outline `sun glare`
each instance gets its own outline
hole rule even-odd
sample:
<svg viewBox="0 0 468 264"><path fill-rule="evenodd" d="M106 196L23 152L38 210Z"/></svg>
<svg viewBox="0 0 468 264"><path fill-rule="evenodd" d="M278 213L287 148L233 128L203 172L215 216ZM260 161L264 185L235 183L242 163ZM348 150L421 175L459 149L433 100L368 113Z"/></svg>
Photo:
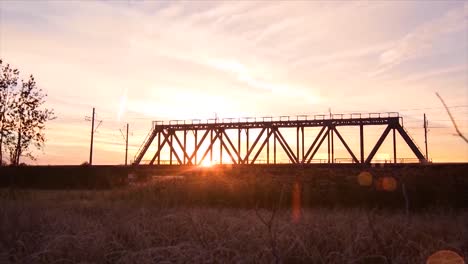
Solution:
<svg viewBox="0 0 468 264"><path fill-rule="evenodd" d="M213 166L213 163L209 160L203 160L203 161L200 166L203 167L209 167Z"/></svg>

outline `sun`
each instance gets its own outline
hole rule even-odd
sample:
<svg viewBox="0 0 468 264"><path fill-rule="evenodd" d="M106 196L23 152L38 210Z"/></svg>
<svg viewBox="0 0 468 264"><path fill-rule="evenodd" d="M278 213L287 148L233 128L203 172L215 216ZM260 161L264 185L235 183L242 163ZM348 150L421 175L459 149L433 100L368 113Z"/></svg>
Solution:
<svg viewBox="0 0 468 264"><path fill-rule="evenodd" d="M213 163L209 160L203 160L201 164L199 165L202 167L209 167L213 166Z"/></svg>

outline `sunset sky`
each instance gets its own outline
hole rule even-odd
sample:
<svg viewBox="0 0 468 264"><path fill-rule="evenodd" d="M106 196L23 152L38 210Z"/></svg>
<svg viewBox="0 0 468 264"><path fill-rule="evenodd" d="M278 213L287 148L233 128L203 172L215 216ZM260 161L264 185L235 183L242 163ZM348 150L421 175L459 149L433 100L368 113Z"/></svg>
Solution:
<svg viewBox="0 0 468 264"><path fill-rule="evenodd" d="M90 122L84 118L91 115L92 107L96 107L97 120L103 120L95 137L94 164L123 164L125 143L119 130L130 124L130 158L134 155L150 128L152 120L163 120L218 117L272 116L328 113L373 112L399 112L404 118L404 125L420 147L424 149L423 113L427 114L429 121L429 155L434 162L468 161L468 145L457 135L435 92L439 92L449 106L461 130L468 136L468 3L461 1L384 1L362 2L276 1L246 2L194 1L190 2L120 1L0 1L0 58L21 70L22 77L33 73L39 86L48 93L47 107L53 108L58 118L48 124L46 132L47 141L44 150L37 153L38 159L31 164L79 164L89 159ZM366 129L366 148L371 148L384 127ZM344 137L356 144L359 135L352 130L343 132ZM401 157L414 158L400 139ZM387 144L379 154L382 159L388 157L390 149Z"/></svg>

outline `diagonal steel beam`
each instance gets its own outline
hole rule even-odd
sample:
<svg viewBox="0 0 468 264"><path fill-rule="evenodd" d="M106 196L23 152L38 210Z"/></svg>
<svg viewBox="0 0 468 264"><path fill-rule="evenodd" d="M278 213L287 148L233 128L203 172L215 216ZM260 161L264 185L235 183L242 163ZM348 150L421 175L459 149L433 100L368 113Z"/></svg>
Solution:
<svg viewBox="0 0 468 264"><path fill-rule="evenodd" d="M196 155L197 157L197 153L199 149L203 143L210 131L211 130L206 130L201 139L199 143L196 145L194 150L187 163L187 164L192 165L193 163L192 164L192 160Z"/></svg>
<svg viewBox="0 0 468 264"><path fill-rule="evenodd" d="M328 128L326 132L323 135L320 141L317 145L314 150L311 154L311 155L307 161L307 163L311 163L312 160L315 155L320 148L322 144L325 139L326 138L327 138L329 134L328 132L329 128Z"/></svg>
<svg viewBox="0 0 468 264"><path fill-rule="evenodd" d="M392 128L392 126L390 125L388 125L372 150L369 155L365 162L365 163L369 164L372 160L374 156L382 144Z"/></svg>
<svg viewBox="0 0 468 264"><path fill-rule="evenodd" d="M159 157L161 151L165 144L168 140L168 136L164 136L167 134L163 134L164 138L160 145L159 144L158 149L157 151L151 160L149 164L152 165L153 165L154 162L157 157ZM161 135L162 133L162 131L157 132Z"/></svg>
<svg viewBox="0 0 468 264"><path fill-rule="evenodd" d="M182 162L173 145L172 137L169 143L168 141L169 144L168 144L170 148L171 154L172 152L175 156L179 164L182 164ZM167 136L168 137L173 136L175 135L175 131L173 130L169 130ZM162 130L163 135L165 134L164 130L163 132Z"/></svg>
<svg viewBox="0 0 468 264"><path fill-rule="evenodd" d="M267 128L263 128L257 137L253 144L248 151L243 161L244 164L248 162L248 159L250 155L253 151L256 145L260 139L261 137L264 133L266 129Z"/></svg>
<svg viewBox="0 0 468 264"><path fill-rule="evenodd" d="M263 142L253 159L251 163L252 164L256 163L255 162L255 161L261 152L265 145L269 140L271 136L274 133L272 128L269 133L268 133L266 138Z"/></svg>
<svg viewBox="0 0 468 264"><path fill-rule="evenodd" d="M337 127L333 127L334 132L335 132L338 137L349 153L352 157L354 162L357 163L359 163L359 161L354 154L350 148L341 135L336 128Z"/></svg>
<svg viewBox="0 0 468 264"><path fill-rule="evenodd" d="M419 149L408 134L406 132L404 128L398 123L395 126L395 127L398 131L402 137L408 145L419 160L420 162L424 162L427 161L426 159Z"/></svg>
<svg viewBox="0 0 468 264"><path fill-rule="evenodd" d="M225 131L226 130L223 130L224 138L226 138L234 153L240 162L240 155L238 151L235 147L234 145ZM240 144L239 145L240 147ZM236 163L237 165L237 162Z"/></svg>
<svg viewBox="0 0 468 264"><path fill-rule="evenodd" d="M224 132L224 129L222 129L218 132L217 133L219 134L220 144L225 147L224 148L234 164L237 164L237 162L233 156L231 152L226 144L223 139L223 134L226 135ZM235 149L234 150L235 152Z"/></svg>
<svg viewBox="0 0 468 264"><path fill-rule="evenodd" d="M303 159L302 163L304 163L307 159L312 150L316 147L315 146L323 133L325 131L326 127L325 126L323 127L322 128L319 133L314 140L314 141L311 146L310 146Z"/></svg>
<svg viewBox="0 0 468 264"><path fill-rule="evenodd" d="M211 140L210 144L206 150L204 154L197 165L200 165L204 160L212 148L214 144L214 143L218 137L218 135L220 134L216 133L215 137L211 138Z"/></svg>
<svg viewBox="0 0 468 264"><path fill-rule="evenodd" d="M296 163L296 159L292 151L287 144L287 142L283 142L279 135L279 130L275 129L274 133L275 137L275 138L280 144L283 149L286 153L288 157L292 163Z"/></svg>
<svg viewBox="0 0 468 264"><path fill-rule="evenodd" d="M293 163L299 163L298 157L296 156L291 148L279 130L278 128L275 133L278 137L280 144L282 145L286 152L288 152L289 150L290 155L293 159L292 160Z"/></svg>
<svg viewBox="0 0 468 264"><path fill-rule="evenodd" d="M184 157L184 161L187 159L185 158L189 158L189 157L186 151L185 147L182 146L181 142L178 137L177 135L178 134L174 132L174 137L176 140L176 141L181 149L183 153ZM186 138L184 135L184 142L186 142ZM184 134L186 135L186 133L184 130ZM186 162L182 163L180 164L186 164L184 163Z"/></svg>

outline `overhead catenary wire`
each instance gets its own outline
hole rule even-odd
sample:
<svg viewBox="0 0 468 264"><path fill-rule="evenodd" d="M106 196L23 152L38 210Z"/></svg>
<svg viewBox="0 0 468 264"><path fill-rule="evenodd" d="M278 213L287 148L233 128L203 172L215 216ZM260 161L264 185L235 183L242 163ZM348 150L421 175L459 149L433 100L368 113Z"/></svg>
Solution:
<svg viewBox="0 0 468 264"><path fill-rule="evenodd" d="M437 93L436 94L436 95L440 100L445 108L451 120L456 131L461 138L464 139L465 142L468 143L468 139L462 134L458 127L456 122L453 117L450 111L448 106L446 104L442 97Z"/></svg>

